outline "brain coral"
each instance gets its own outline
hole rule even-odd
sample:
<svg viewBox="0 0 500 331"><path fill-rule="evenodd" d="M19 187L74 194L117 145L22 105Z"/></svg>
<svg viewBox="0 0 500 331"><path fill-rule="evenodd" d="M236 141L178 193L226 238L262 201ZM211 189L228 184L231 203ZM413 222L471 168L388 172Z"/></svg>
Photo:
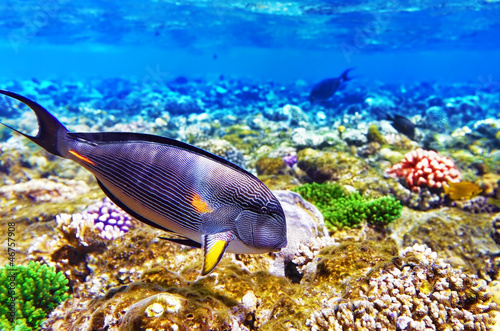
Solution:
<svg viewBox="0 0 500 331"><path fill-rule="evenodd" d="M476 277L454 269L449 264L437 259L437 254L425 246L416 244L402 251L401 258L396 259L358 281L349 288L343 298L335 297L321 303L321 308L312 313L306 324L313 330L341 330L345 331L378 330L490 330L493 324L492 311L496 310L496 304L492 302L491 297L479 283Z"/></svg>

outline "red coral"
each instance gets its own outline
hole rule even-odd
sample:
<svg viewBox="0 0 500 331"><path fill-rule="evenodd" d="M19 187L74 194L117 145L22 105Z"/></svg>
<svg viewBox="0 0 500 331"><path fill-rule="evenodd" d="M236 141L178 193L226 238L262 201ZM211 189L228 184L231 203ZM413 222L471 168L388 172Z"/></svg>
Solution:
<svg viewBox="0 0 500 331"><path fill-rule="evenodd" d="M412 191L420 192L420 187L426 186L432 188L441 188L443 183L452 182L458 182L462 179L459 171L455 166L453 161L447 157L443 157L434 151L427 151L419 148L414 151L407 153L404 160L393 166L387 170L387 174L399 177L404 177L408 185Z"/></svg>

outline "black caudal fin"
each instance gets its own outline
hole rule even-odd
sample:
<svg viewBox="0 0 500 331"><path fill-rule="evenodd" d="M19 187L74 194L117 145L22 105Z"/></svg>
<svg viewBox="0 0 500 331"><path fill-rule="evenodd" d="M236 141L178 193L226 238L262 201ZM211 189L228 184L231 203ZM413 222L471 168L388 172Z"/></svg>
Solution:
<svg viewBox="0 0 500 331"><path fill-rule="evenodd" d="M58 150L57 143L60 133L69 131L58 120L43 107L37 103L27 98L16 93L0 89L0 94L2 94L13 98L23 103L33 110L37 117L39 128L38 134L35 136L30 136L19 131L9 126L4 124L6 126L31 140L49 152L56 155L61 155Z"/></svg>
<svg viewBox="0 0 500 331"><path fill-rule="evenodd" d="M344 82L352 79L352 77L348 77L347 75L350 71L354 69L355 68L351 68L347 69L341 74L340 79Z"/></svg>

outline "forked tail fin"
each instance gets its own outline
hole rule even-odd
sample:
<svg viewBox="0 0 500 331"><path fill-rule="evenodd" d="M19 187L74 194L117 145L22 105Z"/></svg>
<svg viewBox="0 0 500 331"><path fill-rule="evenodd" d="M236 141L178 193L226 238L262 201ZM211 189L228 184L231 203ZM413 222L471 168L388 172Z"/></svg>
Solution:
<svg viewBox="0 0 500 331"><path fill-rule="evenodd" d="M37 136L30 136L2 123L2 124L26 137L49 152L56 155L62 156L59 152L57 147L59 135L69 131L64 127L65 126L43 107L37 103L27 98L16 93L0 89L0 94L6 95L15 99L23 103L33 110L37 117L39 129Z"/></svg>
<svg viewBox="0 0 500 331"><path fill-rule="evenodd" d="M347 69L342 73L340 77L343 83L344 82L352 79L352 77L349 77L347 76L350 71L354 69L355 68L351 68Z"/></svg>

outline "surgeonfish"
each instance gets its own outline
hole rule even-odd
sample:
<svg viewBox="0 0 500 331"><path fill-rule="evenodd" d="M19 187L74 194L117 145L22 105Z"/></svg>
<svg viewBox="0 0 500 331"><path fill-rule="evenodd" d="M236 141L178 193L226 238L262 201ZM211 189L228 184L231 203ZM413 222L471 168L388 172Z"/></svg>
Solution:
<svg viewBox="0 0 500 331"><path fill-rule="evenodd" d="M469 200L480 194L482 190L480 186L472 182L464 181L454 183L456 182L448 182L447 184L443 185L444 193L449 196L450 200Z"/></svg>
<svg viewBox="0 0 500 331"><path fill-rule="evenodd" d="M18 100L32 109L37 117L39 128L37 136L30 136L10 127L51 153L75 161L92 173L107 196L120 207L137 219L151 226L176 234L178 238L164 238L174 242L203 249L204 260L201 275L207 275L218 265L225 251L242 254L278 251L287 245L285 216L279 201L265 185L253 175L230 162L206 151L182 142L160 136L136 133L116 132L101 132L91 133L69 132L55 117L39 104L25 97L9 91L0 90L0 93Z"/></svg>
<svg viewBox="0 0 500 331"><path fill-rule="evenodd" d="M407 136L410 140L415 140L415 125L407 118L403 116L396 114L393 115L387 114L387 121L391 121L391 125L399 132Z"/></svg>
<svg viewBox="0 0 500 331"><path fill-rule="evenodd" d="M342 73L339 77L326 79L314 85L310 93L309 100L311 104L313 104L319 101L323 101L328 99L332 97L341 84L351 79L351 78L346 75L354 68L349 68Z"/></svg>

